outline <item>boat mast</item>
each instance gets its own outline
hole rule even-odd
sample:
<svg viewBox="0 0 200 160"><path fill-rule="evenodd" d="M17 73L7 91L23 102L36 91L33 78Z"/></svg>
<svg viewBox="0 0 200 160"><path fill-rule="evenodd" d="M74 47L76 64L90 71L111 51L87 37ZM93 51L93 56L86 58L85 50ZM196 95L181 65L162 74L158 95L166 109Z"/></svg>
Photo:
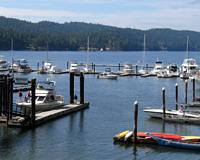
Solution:
<svg viewBox="0 0 200 160"><path fill-rule="evenodd" d="M88 35L87 40L87 63L86 61L87 65L86 63L87 67L89 64L89 55L90 47L89 49L90 45L90 40Z"/></svg>
<svg viewBox="0 0 200 160"><path fill-rule="evenodd" d="M46 46L47 44L46 49L47 52L46 53L46 59L47 63L49 59L48 56L48 49L49 51L48 40Z"/></svg>
<svg viewBox="0 0 200 160"><path fill-rule="evenodd" d="M144 46L143 51L143 68L145 66L145 62L146 48L146 34L144 32L144 39L143 44L144 44L143 48Z"/></svg>
<svg viewBox="0 0 200 160"><path fill-rule="evenodd" d="M11 38L11 67L12 77L14 78L13 66L14 62L13 55L13 38Z"/></svg>
<svg viewBox="0 0 200 160"><path fill-rule="evenodd" d="M189 36L187 36L187 44L186 49L187 57L188 61L187 59L188 68L187 71L189 75Z"/></svg>

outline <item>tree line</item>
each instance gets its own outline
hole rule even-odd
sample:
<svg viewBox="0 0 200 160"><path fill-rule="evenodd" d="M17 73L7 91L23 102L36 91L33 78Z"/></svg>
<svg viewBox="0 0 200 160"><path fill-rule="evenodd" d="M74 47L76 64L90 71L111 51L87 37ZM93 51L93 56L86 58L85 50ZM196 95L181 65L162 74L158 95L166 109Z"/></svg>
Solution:
<svg viewBox="0 0 200 160"><path fill-rule="evenodd" d="M144 33L146 36L146 51L161 51L165 50L170 51L186 51L186 37L190 36L189 51L200 51L200 33L193 31L181 31L169 29L158 29L142 30L127 28L121 28L96 24L77 22L63 23L63 24L45 21L42 21L37 23L33 23L12 18L0 17L0 50L11 50L11 38L13 41L13 50L51 50L64 51L68 50L73 51L86 50L87 46L87 38L89 35L90 41L90 49L99 51L101 49L105 50L118 51L139 51L143 50L143 39Z"/></svg>

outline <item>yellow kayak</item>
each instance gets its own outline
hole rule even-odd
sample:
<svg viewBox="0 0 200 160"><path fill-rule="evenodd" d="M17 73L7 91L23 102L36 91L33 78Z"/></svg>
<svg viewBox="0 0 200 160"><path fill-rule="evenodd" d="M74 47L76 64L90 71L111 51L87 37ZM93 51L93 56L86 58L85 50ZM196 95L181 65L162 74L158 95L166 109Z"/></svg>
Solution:
<svg viewBox="0 0 200 160"><path fill-rule="evenodd" d="M200 136L182 136L182 140L198 140L199 139L200 141Z"/></svg>
<svg viewBox="0 0 200 160"><path fill-rule="evenodd" d="M130 131L128 130L121 132L114 136L113 139L119 141L119 140L123 140L125 137Z"/></svg>

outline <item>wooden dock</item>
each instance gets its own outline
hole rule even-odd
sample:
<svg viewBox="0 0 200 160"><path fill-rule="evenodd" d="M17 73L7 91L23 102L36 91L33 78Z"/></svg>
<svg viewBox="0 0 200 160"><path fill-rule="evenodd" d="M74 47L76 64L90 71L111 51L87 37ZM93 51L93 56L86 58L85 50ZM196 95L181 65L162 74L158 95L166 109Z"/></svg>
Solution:
<svg viewBox="0 0 200 160"><path fill-rule="evenodd" d="M83 110L89 107L89 103L82 104L78 103L74 104L69 104L65 105L65 106L50 110L37 113L36 112L35 119L35 125L37 126L52 120L65 116L69 114ZM7 123L8 126L15 127L31 127L31 125L30 120L19 116L14 117L8 121L7 121L6 117L1 116L0 118L0 122L3 123Z"/></svg>

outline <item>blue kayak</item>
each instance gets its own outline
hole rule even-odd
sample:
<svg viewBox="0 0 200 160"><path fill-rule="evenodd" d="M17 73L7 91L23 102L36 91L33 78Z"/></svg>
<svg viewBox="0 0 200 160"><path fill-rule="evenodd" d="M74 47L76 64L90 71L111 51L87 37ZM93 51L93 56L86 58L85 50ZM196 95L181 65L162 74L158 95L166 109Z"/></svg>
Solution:
<svg viewBox="0 0 200 160"><path fill-rule="evenodd" d="M153 134L147 133L146 134L154 140L160 145L165 146L173 147L185 149L189 149L200 150L200 143L198 142L186 142L171 140L161 138L151 135Z"/></svg>

